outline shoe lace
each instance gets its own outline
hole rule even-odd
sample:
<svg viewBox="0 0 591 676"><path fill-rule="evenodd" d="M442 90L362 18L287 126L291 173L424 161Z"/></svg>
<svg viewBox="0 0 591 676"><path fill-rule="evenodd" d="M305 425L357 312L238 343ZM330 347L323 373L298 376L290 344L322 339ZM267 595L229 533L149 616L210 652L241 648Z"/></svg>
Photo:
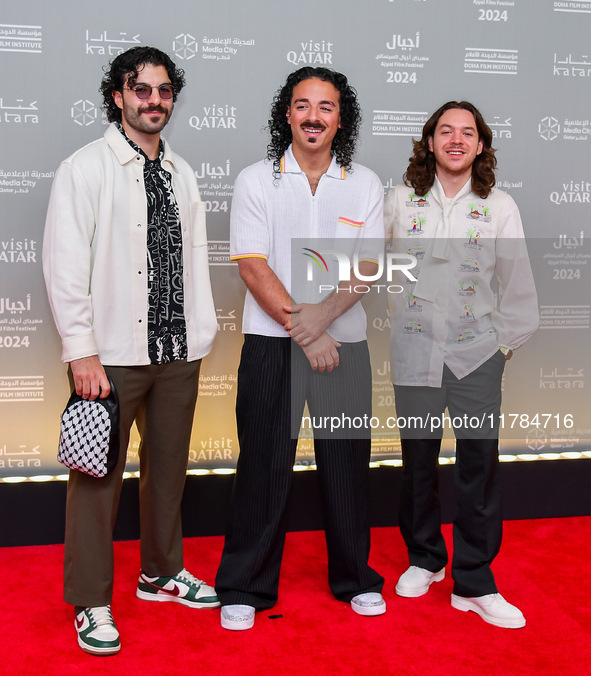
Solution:
<svg viewBox="0 0 591 676"><path fill-rule="evenodd" d="M108 606L88 608L88 613L90 621L97 627L107 625L113 625L114 622L110 608L109 604Z"/></svg>
<svg viewBox="0 0 591 676"><path fill-rule="evenodd" d="M182 569L175 577L179 579L189 583L195 586L200 586L206 583L202 580L198 579L185 569Z"/></svg>

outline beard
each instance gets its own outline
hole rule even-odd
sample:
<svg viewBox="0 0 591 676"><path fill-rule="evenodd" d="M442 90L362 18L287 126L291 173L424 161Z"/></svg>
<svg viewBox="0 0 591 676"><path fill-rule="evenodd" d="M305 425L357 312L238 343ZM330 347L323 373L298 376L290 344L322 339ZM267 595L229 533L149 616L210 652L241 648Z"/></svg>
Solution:
<svg viewBox="0 0 591 676"><path fill-rule="evenodd" d="M122 116L126 123L133 129L138 132L146 134L159 134L168 122L172 113L172 105L170 109L159 106L144 105L136 108L125 103L122 112ZM154 111L162 113L159 117L154 118L144 113Z"/></svg>

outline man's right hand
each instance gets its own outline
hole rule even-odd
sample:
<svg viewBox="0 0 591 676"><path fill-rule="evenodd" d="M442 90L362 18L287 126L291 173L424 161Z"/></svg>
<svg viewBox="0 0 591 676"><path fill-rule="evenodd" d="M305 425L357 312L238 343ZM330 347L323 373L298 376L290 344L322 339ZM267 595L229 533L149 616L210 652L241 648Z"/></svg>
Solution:
<svg viewBox="0 0 591 676"><path fill-rule="evenodd" d="M76 393L86 399L93 401L98 397L105 398L110 394L110 385L104 369L97 355L94 355L89 357L73 360L70 364L73 376Z"/></svg>
<svg viewBox="0 0 591 676"><path fill-rule="evenodd" d="M301 347L308 359L313 370L323 372L326 370L330 373L339 363L339 355L337 349L342 345L328 334L325 331L320 337L305 347Z"/></svg>

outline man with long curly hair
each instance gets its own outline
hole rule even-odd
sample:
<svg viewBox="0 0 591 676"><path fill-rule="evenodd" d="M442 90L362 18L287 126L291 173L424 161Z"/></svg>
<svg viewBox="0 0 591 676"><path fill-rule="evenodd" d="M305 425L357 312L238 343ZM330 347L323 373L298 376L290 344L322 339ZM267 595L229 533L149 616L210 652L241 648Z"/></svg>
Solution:
<svg viewBox="0 0 591 676"><path fill-rule="evenodd" d="M267 159L245 169L236 180L231 217L231 259L238 261L240 274L248 288L243 317L244 343L238 375L237 418L240 452L221 564L215 581L222 606L221 621L223 628L242 631L254 626L255 610L271 608L277 601L280 568L286 529L285 511L297 445L297 434L306 398L311 415L334 413L339 401L356 416L371 415L371 373L365 331L365 316L357 294L342 290L327 297L319 304L292 304L292 239L339 238L355 243L383 235L383 189L376 174L352 162L361 120L356 94L345 76L328 69L305 67L291 74L274 99L269 125L271 136ZM369 566L368 468L371 443L367 432L354 438L315 438L315 453L323 496L330 587L337 599L349 603L355 612L367 616L383 614L386 608L381 592L384 579ZM373 261L359 263L359 274L369 276L378 268Z"/></svg>
<svg viewBox="0 0 591 676"><path fill-rule="evenodd" d="M499 595L490 566L500 548L502 532L498 454L498 432L501 398L501 381L506 360L535 332L539 321L536 295L518 208L511 197L495 188L496 161L491 132L479 111L471 103L452 101L439 108L425 124L421 139L413 142L414 150L402 184L391 190L386 199L385 212L387 238L394 238L394 247L416 255L415 282L403 280L407 293L394 300L392 314L391 366L398 418L409 423L401 431L404 472L400 511L400 528L409 552L410 568L400 577L395 591L402 597L417 597L426 594L431 584L444 578L448 556L441 532L437 469L443 427L453 427L456 440L456 488L457 512L453 526L454 553L452 567L454 586L451 602L454 608L479 614L485 621L500 627L517 628L526 625L522 612ZM491 284L494 275L499 280L498 305Z"/></svg>
<svg viewBox="0 0 591 676"><path fill-rule="evenodd" d="M204 210L193 169L159 136L172 114L174 102L185 83L183 74L163 51L149 47L135 47L117 56L106 70L101 88L109 122L104 137L80 149L60 165L54 181L47 216L43 256L44 270L50 303L63 344L63 361L68 363L71 385L85 399L105 398L110 392L109 376L118 394L120 413L120 449L118 467L102 479L71 470L69 479L66 513L64 599L75 607L75 623L80 647L88 653L105 656L118 652L122 644L110 608L113 589L113 533L127 454L130 430L135 419L141 436L140 461L141 570L136 595L144 600L177 602L195 608L220 606L214 590L184 569L180 508L185 480L201 358L210 351L217 328L209 277Z"/></svg>

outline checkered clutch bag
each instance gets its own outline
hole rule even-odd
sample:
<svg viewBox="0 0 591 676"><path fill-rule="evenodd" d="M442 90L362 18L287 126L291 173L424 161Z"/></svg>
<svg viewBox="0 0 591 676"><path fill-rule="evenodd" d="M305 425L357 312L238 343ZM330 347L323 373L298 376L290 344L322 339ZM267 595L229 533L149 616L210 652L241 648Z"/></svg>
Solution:
<svg viewBox="0 0 591 676"><path fill-rule="evenodd" d="M84 399L74 391L71 396L61 418L61 431L58 450L58 461L71 469L80 471L98 478L105 476L116 467L119 455L119 407L117 394L112 380L108 378L112 390L107 398L90 401Z"/></svg>

